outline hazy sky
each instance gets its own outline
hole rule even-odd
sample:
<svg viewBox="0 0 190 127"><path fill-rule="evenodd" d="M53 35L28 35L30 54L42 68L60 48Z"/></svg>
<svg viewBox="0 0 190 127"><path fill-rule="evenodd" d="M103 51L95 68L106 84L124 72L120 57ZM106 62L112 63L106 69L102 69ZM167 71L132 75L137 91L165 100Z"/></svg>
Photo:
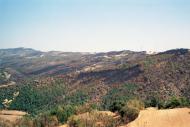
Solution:
<svg viewBox="0 0 190 127"><path fill-rule="evenodd" d="M100 51L121 50L125 49L134 50L153 50L157 51L175 48L190 48L190 0L0 0L0 48L28 47L45 51L50 50L75 51Z"/></svg>

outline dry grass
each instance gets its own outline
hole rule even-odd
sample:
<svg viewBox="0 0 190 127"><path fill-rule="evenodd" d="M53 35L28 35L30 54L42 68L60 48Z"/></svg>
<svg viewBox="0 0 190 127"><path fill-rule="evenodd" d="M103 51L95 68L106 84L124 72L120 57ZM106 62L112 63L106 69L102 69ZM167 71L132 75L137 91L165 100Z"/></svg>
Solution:
<svg viewBox="0 0 190 127"><path fill-rule="evenodd" d="M118 119L117 114L107 111L91 111L93 112L89 112L78 115L75 115L69 118L68 123L69 126L72 127L115 127L119 124L119 120Z"/></svg>
<svg viewBox="0 0 190 127"><path fill-rule="evenodd" d="M4 110L0 111L0 126L7 127L13 127L19 120L23 118L23 116L27 114L27 113L19 111L13 110Z"/></svg>
<svg viewBox="0 0 190 127"><path fill-rule="evenodd" d="M0 119L2 120L9 121L14 123L15 122L19 119L21 119L24 115L28 114L27 113L19 111L11 110L4 110L0 111Z"/></svg>

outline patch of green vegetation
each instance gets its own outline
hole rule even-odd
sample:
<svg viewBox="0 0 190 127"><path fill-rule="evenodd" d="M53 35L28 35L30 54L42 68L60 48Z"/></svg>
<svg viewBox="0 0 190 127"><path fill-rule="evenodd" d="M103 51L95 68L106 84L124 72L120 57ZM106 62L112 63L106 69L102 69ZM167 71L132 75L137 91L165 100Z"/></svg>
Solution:
<svg viewBox="0 0 190 127"><path fill-rule="evenodd" d="M161 60L164 60L169 58L173 56L173 54L160 54L159 57Z"/></svg>
<svg viewBox="0 0 190 127"><path fill-rule="evenodd" d="M166 104L163 106L163 107L167 109L170 108L174 108L185 107L189 107L190 105L190 100L189 100L185 98L181 98L173 97L164 103Z"/></svg>
<svg viewBox="0 0 190 127"><path fill-rule="evenodd" d="M119 68L124 69L128 69L137 65L138 64L125 63L119 66L121 67Z"/></svg>
<svg viewBox="0 0 190 127"><path fill-rule="evenodd" d="M36 86L36 84L32 82L27 82L29 83L24 85L22 84L7 88L1 88L0 91L0 107L1 109L5 107L3 106L2 102L6 99L8 99L8 100L12 99L12 95L15 91L19 91L19 95L11 104L9 108L10 109L25 111L31 114L31 115L35 115L49 110L58 105L63 105L61 104L68 105L66 104L73 105L81 105L88 101L89 98L87 94L82 91L77 91L70 94L65 85L61 81L57 81L53 83L48 85Z"/></svg>
<svg viewBox="0 0 190 127"><path fill-rule="evenodd" d="M144 102L145 102L145 106L148 107L155 107L160 108L158 109L164 108L164 100L161 100L159 97L155 96L151 96L147 98Z"/></svg>
<svg viewBox="0 0 190 127"><path fill-rule="evenodd" d="M137 95L135 93L136 89L137 91L138 85L136 84L122 84L124 85L117 87L119 88L114 88L110 90L107 94L107 95L104 96L103 99L102 105L104 109L108 109L111 110L113 105L115 104L113 103L120 103L125 102L130 99L137 97Z"/></svg>
<svg viewBox="0 0 190 127"><path fill-rule="evenodd" d="M157 63L156 59L155 59L151 57L147 57L146 59L142 61L142 63L145 69L148 68L154 64Z"/></svg>
<svg viewBox="0 0 190 127"><path fill-rule="evenodd" d="M65 106L61 105L63 106L59 105L61 106L56 106L56 107L50 110L50 114L48 115L52 116L56 116L59 122L63 123L67 122L68 118L73 115L74 115L76 111L76 107L71 105L63 105Z"/></svg>
<svg viewBox="0 0 190 127"><path fill-rule="evenodd" d="M85 104L77 106L76 107L76 113L75 114L77 115L82 114L87 112L91 112L95 110L100 110L99 106L93 103L85 103Z"/></svg>
<svg viewBox="0 0 190 127"><path fill-rule="evenodd" d="M190 100L184 97L174 97L176 96L172 97L171 98L166 100L162 100L156 97L152 97L145 101L145 106L148 107L157 107L159 109L165 109L176 108L185 107L189 107L190 105Z"/></svg>
<svg viewBox="0 0 190 127"><path fill-rule="evenodd" d="M24 85L18 85L13 87L5 88L0 89L0 102L1 102L5 99L10 99L12 98L12 94L16 91L19 91L19 96L14 100L10 106L10 109L25 111L32 114L36 114L37 113L41 110L45 110L50 108L55 105L63 102L64 100L64 95L66 94L65 89L65 85L63 84L54 84L47 86L35 86L35 85L31 83L28 84ZM0 104L0 107L3 108L3 106L4 105Z"/></svg>
<svg viewBox="0 0 190 127"><path fill-rule="evenodd" d="M77 91L68 96L66 96L65 100L64 100L66 104L77 105L81 105L85 103L85 101L86 103L89 98L89 96L85 93L82 91Z"/></svg>
<svg viewBox="0 0 190 127"><path fill-rule="evenodd" d="M145 106L144 107L144 102L141 101L137 99L131 99L133 100L129 100L121 109L122 110L119 110L120 115L122 116L124 121L128 123L129 122L135 120L137 118L140 111L141 110L143 110Z"/></svg>
<svg viewBox="0 0 190 127"><path fill-rule="evenodd" d="M12 97L13 93L17 90L16 89L15 87L8 87L10 88L4 87L6 88L1 88L0 91L0 109L4 108L4 107L2 103L5 99L9 99L8 100L12 99Z"/></svg>

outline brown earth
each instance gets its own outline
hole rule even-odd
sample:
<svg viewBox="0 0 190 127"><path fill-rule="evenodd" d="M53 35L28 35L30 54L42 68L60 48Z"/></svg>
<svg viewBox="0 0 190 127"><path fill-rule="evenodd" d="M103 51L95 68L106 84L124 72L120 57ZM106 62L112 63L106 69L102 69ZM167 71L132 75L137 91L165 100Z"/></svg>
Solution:
<svg viewBox="0 0 190 127"><path fill-rule="evenodd" d="M178 108L174 109L158 110L154 108L148 108L148 109L141 111L137 119L130 123L126 126L123 127L190 127L190 109L188 108Z"/></svg>

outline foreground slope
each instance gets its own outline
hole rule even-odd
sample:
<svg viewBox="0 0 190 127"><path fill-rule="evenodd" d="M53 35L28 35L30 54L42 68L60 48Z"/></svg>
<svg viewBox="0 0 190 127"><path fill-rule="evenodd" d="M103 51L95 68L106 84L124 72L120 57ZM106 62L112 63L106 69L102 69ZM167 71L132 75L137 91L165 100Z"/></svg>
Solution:
<svg viewBox="0 0 190 127"><path fill-rule="evenodd" d="M152 108L148 108L148 109L141 111L137 119L127 125L126 127L189 127L190 115L190 109L188 108L181 108L171 109L159 110Z"/></svg>

